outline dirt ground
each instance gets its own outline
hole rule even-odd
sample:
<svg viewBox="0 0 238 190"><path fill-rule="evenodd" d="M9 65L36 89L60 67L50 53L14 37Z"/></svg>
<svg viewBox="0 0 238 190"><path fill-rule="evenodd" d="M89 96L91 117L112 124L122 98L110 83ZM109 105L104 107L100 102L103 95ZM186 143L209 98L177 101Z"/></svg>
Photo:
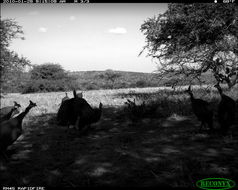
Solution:
<svg viewBox="0 0 238 190"><path fill-rule="evenodd" d="M78 187L119 186L123 187L127 186L136 187L160 186L173 187L195 187L195 182L203 178L214 177L221 177L231 179L236 181L238 161L238 137L237 126L233 126L230 133L225 138L215 134L208 134L204 131L198 134L199 124L193 116L189 117L182 117L176 116L165 119L143 119L136 122L132 122L125 118L122 110L109 107L103 110L103 115L100 122L93 125L93 129L86 134L80 135L78 131L62 126L57 126L55 120L56 114L48 114L30 118L27 122L24 122L24 135L19 139L8 149L7 156L9 157L8 161L1 161L0 172L0 182L2 186L34 186L67 187Z"/></svg>

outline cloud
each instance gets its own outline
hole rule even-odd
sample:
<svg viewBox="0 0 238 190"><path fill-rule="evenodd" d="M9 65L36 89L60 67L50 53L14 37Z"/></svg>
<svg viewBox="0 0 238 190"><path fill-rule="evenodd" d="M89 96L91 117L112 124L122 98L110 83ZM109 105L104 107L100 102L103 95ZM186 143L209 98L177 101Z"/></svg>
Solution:
<svg viewBox="0 0 238 190"><path fill-rule="evenodd" d="M46 33L48 29L44 27L40 27L38 30L39 32Z"/></svg>
<svg viewBox="0 0 238 190"><path fill-rule="evenodd" d="M117 28L112 28L108 30L109 33L118 34L126 34L127 32L127 30L125 28L121 27L115 27Z"/></svg>
<svg viewBox="0 0 238 190"><path fill-rule="evenodd" d="M75 16L71 16L68 18L72 21L73 21L77 18Z"/></svg>
<svg viewBox="0 0 238 190"><path fill-rule="evenodd" d="M64 26L61 25L57 25L57 28L60 29Z"/></svg>

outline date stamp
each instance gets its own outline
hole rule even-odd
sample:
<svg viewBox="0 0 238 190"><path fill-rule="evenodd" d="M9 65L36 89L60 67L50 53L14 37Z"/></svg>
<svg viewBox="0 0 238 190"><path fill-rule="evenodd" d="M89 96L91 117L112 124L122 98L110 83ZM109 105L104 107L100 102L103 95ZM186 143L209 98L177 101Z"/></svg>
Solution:
<svg viewBox="0 0 238 190"><path fill-rule="evenodd" d="M46 3L68 3L66 2L73 3L90 3L89 1L91 0L3 0L3 3L15 4L20 3L43 3L41 4Z"/></svg>
<svg viewBox="0 0 238 190"><path fill-rule="evenodd" d="M33 0L3 0L3 3L33 3Z"/></svg>

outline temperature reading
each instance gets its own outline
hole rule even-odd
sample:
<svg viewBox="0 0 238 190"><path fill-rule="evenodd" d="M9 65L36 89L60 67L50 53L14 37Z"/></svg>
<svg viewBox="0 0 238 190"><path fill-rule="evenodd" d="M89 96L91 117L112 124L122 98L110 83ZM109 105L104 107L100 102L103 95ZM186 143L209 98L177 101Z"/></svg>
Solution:
<svg viewBox="0 0 238 190"><path fill-rule="evenodd" d="M223 0L223 3L234 3L236 1L234 0Z"/></svg>

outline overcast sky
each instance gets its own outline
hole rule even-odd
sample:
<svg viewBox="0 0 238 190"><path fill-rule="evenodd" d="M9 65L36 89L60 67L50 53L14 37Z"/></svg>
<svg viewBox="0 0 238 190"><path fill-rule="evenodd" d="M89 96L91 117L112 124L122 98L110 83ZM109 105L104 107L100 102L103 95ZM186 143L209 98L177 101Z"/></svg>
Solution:
<svg viewBox="0 0 238 190"><path fill-rule="evenodd" d="M167 8L167 4L159 4L145 3L137 4L133 3L127 4L119 4L113 3L107 4L104 3L100 4L1 4L1 14L2 18L11 18L16 20L23 28L25 40L14 40L10 48L18 53L28 58L32 64L40 64L48 62L58 63L62 65L64 69L72 71L101 70L111 69L116 70L146 72L151 72L156 70L156 65L145 53L138 57L138 55L145 44L145 37L140 30L140 26L145 20L161 13L165 12Z"/></svg>

